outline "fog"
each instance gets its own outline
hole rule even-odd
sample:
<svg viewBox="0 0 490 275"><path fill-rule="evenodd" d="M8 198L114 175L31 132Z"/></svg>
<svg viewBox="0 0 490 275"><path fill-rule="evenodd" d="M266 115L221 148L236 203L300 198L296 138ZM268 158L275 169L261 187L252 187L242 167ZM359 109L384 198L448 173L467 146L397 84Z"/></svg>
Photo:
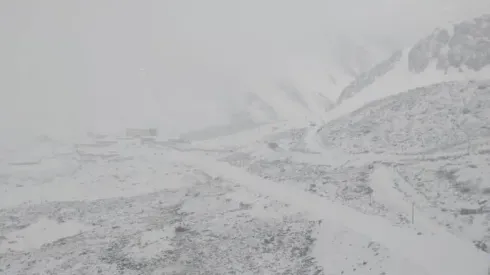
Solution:
<svg viewBox="0 0 490 275"><path fill-rule="evenodd" d="M157 126L164 135L172 135L214 124L227 123L229 111L240 107L240 94L246 92L267 93L277 80L287 78L291 81L326 93L334 100L339 91L328 91L326 81L328 73L341 71L346 67L368 67L397 49L409 45L436 27L478 15L490 11L490 0L400 0L248 1L216 0L76 1L57 0L39 1L25 1L7 0L0 2L0 32L2 39L0 46L0 128L3 133L27 134L64 133L79 133L87 130L114 131L127 127ZM362 58L350 58L352 49L362 47L366 53Z"/></svg>

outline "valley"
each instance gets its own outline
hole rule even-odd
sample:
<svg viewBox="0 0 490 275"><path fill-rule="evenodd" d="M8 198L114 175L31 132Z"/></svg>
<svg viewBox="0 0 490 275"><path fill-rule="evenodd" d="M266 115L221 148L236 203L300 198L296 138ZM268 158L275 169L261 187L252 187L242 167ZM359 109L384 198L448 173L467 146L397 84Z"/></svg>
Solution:
<svg viewBox="0 0 490 275"><path fill-rule="evenodd" d="M0 274L183 274L234 274L391 275L489 275L490 213L490 101L490 77L486 74L490 63L474 63L490 54L490 47L470 47L462 52L473 58L458 63L456 50L470 35L478 46L490 39L488 15L467 23L456 24L452 32L440 30L358 77L342 94L336 104L313 92L305 93L287 82L281 86L284 91L267 99L250 94L248 109L236 116L246 127L218 126L188 133L176 139L159 139L155 133L147 136L99 133L89 134L72 141L63 141L47 136L35 137L22 146L1 148L0 157ZM438 71L457 69L454 77L432 78L431 61ZM292 112L291 117L276 115L278 109ZM443 51L446 44L455 46Z"/></svg>

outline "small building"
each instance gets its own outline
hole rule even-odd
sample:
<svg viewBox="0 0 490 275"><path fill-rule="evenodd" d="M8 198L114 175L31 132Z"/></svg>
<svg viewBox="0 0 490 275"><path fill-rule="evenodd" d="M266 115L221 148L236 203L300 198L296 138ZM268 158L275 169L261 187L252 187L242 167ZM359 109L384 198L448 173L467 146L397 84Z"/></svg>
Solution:
<svg viewBox="0 0 490 275"><path fill-rule="evenodd" d="M158 134L158 130L155 128L127 128L126 131L126 136L135 138L138 137L156 137Z"/></svg>

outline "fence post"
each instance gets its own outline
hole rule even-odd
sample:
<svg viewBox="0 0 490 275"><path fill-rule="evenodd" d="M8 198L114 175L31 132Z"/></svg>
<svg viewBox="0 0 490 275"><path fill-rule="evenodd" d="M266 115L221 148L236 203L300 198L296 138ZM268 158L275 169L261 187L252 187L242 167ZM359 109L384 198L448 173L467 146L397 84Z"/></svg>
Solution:
<svg viewBox="0 0 490 275"><path fill-rule="evenodd" d="M412 202L412 218L411 216L412 220L412 224L414 224L414 202Z"/></svg>

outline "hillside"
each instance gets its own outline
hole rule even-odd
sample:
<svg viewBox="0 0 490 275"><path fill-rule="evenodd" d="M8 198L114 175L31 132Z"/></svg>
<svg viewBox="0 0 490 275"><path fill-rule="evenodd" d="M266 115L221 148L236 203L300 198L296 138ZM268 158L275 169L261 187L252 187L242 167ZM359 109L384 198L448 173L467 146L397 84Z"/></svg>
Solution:
<svg viewBox="0 0 490 275"><path fill-rule="evenodd" d="M358 94L362 94L366 99L370 96L377 98L405 91L411 89L445 81L472 80L484 79L488 77L490 70L490 15L484 15L477 18L459 23L445 29L437 29L433 33L417 42L414 46L395 53L389 58L358 77L342 91L336 103L340 103Z"/></svg>
<svg viewBox="0 0 490 275"><path fill-rule="evenodd" d="M336 99L344 88L365 70L389 54L381 45L362 37L351 37L347 34L333 34L321 52L322 57L317 60L304 59L297 60L293 57L287 61L287 65L278 72L276 77L272 79L257 79L237 86L229 87L233 92L216 101L222 105L223 111L221 117L228 122L220 121L214 124L211 122L184 133L180 137L187 139L209 139L221 136L228 135L269 123L276 123L280 121L297 121L321 123L330 117L326 114L334 108Z"/></svg>
<svg viewBox="0 0 490 275"><path fill-rule="evenodd" d="M319 132L325 145L331 147L340 148L350 153L363 153L418 154L475 142L490 136L490 125L488 119L490 115L490 81L479 81L477 82L445 82L415 89L373 102L350 114L326 124Z"/></svg>
<svg viewBox="0 0 490 275"><path fill-rule="evenodd" d="M450 232L475 243L486 251L490 238L487 225L490 219L487 203L490 187L488 183L489 173L490 125L488 119L490 115L490 81L471 81L469 82L446 82L416 89L370 103L351 114L330 122L318 131L320 141L326 150L341 150L349 156L348 166L375 165L382 163L389 166L395 176L392 183L397 192L401 192L404 201L414 202L419 211Z"/></svg>
<svg viewBox="0 0 490 275"><path fill-rule="evenodd" d="M228 104L224 116L229 118L227 123L217 123L214 125L205 125L201 128L181 134L179 138L197 140L205 140L234 134L240 132L259 127L261 125L289 121L302 121L303 123L324 121L326 113L333 108L334 104L327 95L309 89L305 87L301 88L291 81L282 81L275 85L270 85L270 89L266 89L261 92L248 92L237 96L233 99L227 102L222 102ZM335 87L341 83L331 83L332 87Z"/></svg>

